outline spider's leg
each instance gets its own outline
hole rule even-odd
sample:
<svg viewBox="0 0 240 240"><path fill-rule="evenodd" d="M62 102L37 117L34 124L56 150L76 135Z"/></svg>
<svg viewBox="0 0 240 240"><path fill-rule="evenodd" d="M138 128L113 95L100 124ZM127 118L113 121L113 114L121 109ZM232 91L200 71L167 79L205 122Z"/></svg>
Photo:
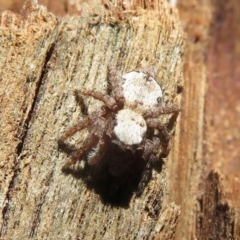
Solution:
<svg viewBox="0 0 240 240"><path fill-rule="evenodd" d="M113 110L114 110L118 107L115 99L111 97L108 95L102 93L98 91L93 90L79 89L80 90L75 90L75 94L83 95L88 96L90 96L103 102L107 105L107 107Z"/></svg>
<svg viewBox="0 0 240 240"><path fill-rule="evenodd" d="M100 139L98 144L97 144L96 148L93 149L88 155L88 161L89 165L96 165L99 161L100 160L101 160L105 153L106 149L106 145L104 141L104 139Z"/></svg>
<svg viewBox="0 0 240 240"><path fill-rule="evenodd" d="M82 145L76 152L68 162L64 165L62 169L63 171L67 171L71 165L75 164L82 156L85 152L86 152L94 145L95 145L98 140L98 139L97 135L93 133L82 143Z"/></svg>
<svg viewBox="0 0 240 240"><path fill-rule="evenodd" d="M147 163L141 179L138 185L137 190L135 194L137 195L135 196L140 196L143 192L146 186L151 179L152 177L152 163L153 162L149 161Z"/></svg>
<svg viewBox="0 0 240 240"><path fill-rule="evenodd" d="M176 114L181 111L182 108L180 106L176 105L161 105L161 106L154 108L146 110L143 114L143 117L146 119L151 118L155 118L159 116L160 115L165 114L169 114L174 113Z"/></svg>
<svg viewBox="0 0 240 240"><path fill-rule="evenodd" d="M97 135L99 140L97 146L94 148L92 150L89 154L88 157L88 164L91 165L96 165L103 157L106 151L107 147L107 137L111 137L114 122L111 116L107 119L99 117L95 122L97 128L93 129L93 130L96 136Z"/></svg>
<svg viewBox="0 0 240 240"><path fill-rule="evenodd" d="M138 187L136 193L137 196L140 196L145 188L147 184L150 180L152 176L152 171L153 163L157 161L158 160L158 156L157 153L160 146L160 139L156 137L154 137L152 141L149 139L148 138L145 142L143 153L143 156L142 156L145 161L147 161L146 166L141 179L138 185Z"/></svg>
<svg viewBox="0 0 240 240"><path fill-rule="evenodd" d="M62 145L63 142L68 138L72 136L78 131L80 131L85 128L91 124L91 120L90 117L88 117L84 119L70 128L69 130L68 128L68 131L64 133L58 141L58 144L61 145Z"/></svg>
<svg viewBox="0 0 240 240"><path fill-rule="evenodd" d="M83 97L80 95L75 91L74 90L74 95L77 103L79 106L81 110L82 114L87 115L88 111L87 107L84 102Z"/></svg>
<svg viewBox="0 0 240 240"><path fill-rule="evenodd" d="M122 81L120 80L122 80L118 75L116 69L112 67L108 67L109 75L111 89L114 94L116 101L121 105L123 105L124 101L124 99L123 90L121 85Z"/></svg>
<svg viewBox="0 0 240 240"><path fill-rule="evenodd" d="M78 123L73 126L66 132L62 135L58 142L60 146L64 141L68 138L72 136L77 132L82 130L83 129L87 127L101 118L106 112L104 108L101 108L91 113L91 115L85 118Z"/></svg>
<svg viewBox="0 0 240 240"><path fill-rule="evenodd" d="M146 140L144 145L143 154L142 156L144 160L149 161L149 160L156 161L158 160L158 156L157 155L160 145L161 145L160 140L158 137L154 137L152 141L149 139Z"/></svg>
<svg viewBox="0 0 240 240"><path fill-rule="evenodd" d="M161 131L161 132L163 135L166 141L169 141L170 137L170 134L166 126L162 123L161 122L159 119L155 118L148 118L146 121L147 125L152 128L156 128Z"/></svg>

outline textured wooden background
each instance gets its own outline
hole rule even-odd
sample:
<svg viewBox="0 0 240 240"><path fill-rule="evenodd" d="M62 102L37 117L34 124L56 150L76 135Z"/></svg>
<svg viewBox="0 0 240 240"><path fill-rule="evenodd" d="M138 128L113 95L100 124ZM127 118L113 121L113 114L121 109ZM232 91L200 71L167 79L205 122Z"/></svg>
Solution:
<svg viewBox="0 0 240 240"><path fill-rule="evenodd" d="M239 0L221 1L179 0L176 9L167 4L167 1L144 2L120 3L116 10L109 1L102 4L75 1L75 5L66 1L59 2L57 6L53 1L38 1L47 6L48 10L64 18L58 18L42 7L26 5L21 15L16 15L9 12L2 13L0 30L1 42L0 121L1 125L0 138L0 182L1 186L0 205L1 210L0 223L1 229L0 236L4 239L12 238L17 239L25 238L42 239L58 238L89 239L240 239L239 211L240 129L239 121L240 109L239 57L240 5ZM57 146L58 136L69 126L78 121L81 115L73 96L69 92L82 86L95 87L102 91L106 91L106 68L109 62L118 65L121 71L127 71L149 63L158 67L157 78L164 89L166 100L182 102L183 110L178 119L171 151L161 169L154 169L153 178L140 198L124 193L117 204L106 200L105 195L95 186L88 187L84 180L61 174L61 168L68 158L66 154L59 152ZM21 1L9 1L9 6L0 6L21 13ZM98 102L89 100L87 104L92 108L98 106ZM78 16L63 17L67 11ZM182 65L184 61L184 78L182 78ZM146 9L136 9L137 5ZM183 47L186 38L185 51ZM183 33L182 26L187 34Z"/></svg>

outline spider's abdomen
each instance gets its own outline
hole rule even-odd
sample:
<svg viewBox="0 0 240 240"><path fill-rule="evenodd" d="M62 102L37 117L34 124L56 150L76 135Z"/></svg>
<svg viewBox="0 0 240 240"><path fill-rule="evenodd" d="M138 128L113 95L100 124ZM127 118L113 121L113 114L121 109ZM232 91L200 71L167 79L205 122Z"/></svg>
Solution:
<svg viewBox="0 0 240 240"><path fill-rule="evenodd" d="M147 126L145 121L141 115L132 111L128 109L122 109L117 113L116 117L117 123L115 127L114 128L114 133L118 139L119 140L123 143L127 145L132 145L139 144L142 142L147 130Z"/></svg>
<svg viewBox="0 0 240 240"><path fill-rule="evenodd" d="M124 106L126 108L134 109L138 112L143 112L149 109L150 108L155 107L158 105L159 101L162 97L162 90L160 86L154 78L150 75L146 73L138 71L133 71L123 75L122 78L124 79L124 83L122 84L124 99L125 99Z"/></svg>

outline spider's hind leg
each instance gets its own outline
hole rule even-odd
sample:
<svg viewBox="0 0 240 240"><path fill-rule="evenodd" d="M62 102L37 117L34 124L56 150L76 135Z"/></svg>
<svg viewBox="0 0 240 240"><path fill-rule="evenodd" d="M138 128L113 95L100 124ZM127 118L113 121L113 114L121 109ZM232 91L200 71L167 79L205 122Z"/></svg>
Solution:
<svg viewBox="0 0 240 240"><path fill-rule="evenodd" d="M99 163L99 162L103 157L105 153L106 149L106 145L103 139L100 139L96 147L92 149L88 155L88 164L91 165L95 165Z"/></svg>
<svg viewBox="0 0 240 240"><path fill-rule="evenodd" d="M161 115L170 114L177 114L183 109L180 106L176 105L161 105L161 106L146 110L143 114L144 118L146 119L151 118L155 118Z"/></svg>
<svg viewBox="0 0 240 240"><path fill-rule="evenodd" d="M82 130L83 129L87 127L91 124L91 119L88 117L84 119L70 128L71 129L67 129L69 130L63 134L58 141L59 146L61 146L66 139L72 136L77 132Z"/></svg>
<svg viewBox="0 0 240 240"><path fill-rule="evenodd" d="M151 180L152 176L152 169L153 161L151 161L149 160L146 165L145 169L143 173L140 181L138 185L137 190L135 193L138 197L142 194L149 181Z"/></svg>
<svg viewBox="0 0 240 240"><path fill-rule="evenodd" d="M146 165L142 175L142 177L138 185L136 193L137 196L140 196L143 192L146 186L151 179L152 175L152 169L155 162L159 160L159 156L158 153L161 143L160 144L160 139L157 137L153 137L153 140L147 139L145 143L142 156L144 161L146 161Z"/></svg>

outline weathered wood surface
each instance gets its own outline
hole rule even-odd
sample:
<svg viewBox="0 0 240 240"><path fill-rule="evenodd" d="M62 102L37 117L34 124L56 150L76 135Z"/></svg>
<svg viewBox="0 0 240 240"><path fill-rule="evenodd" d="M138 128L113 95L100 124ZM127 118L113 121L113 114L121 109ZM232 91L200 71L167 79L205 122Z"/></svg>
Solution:
<svg viewBox="0 0 240 240"><path fill-rule="evenodd" d="M115 10L109 4L108 9L98 2L82 3L81 17L66 17L59 19L38 4L27 3L21 16L6 11L1 15L0 40L1 85L0 89L1 129L0 138L1 170L0 181L1 185L0 206L1 210L0 223L0 238L7 239L57 239L61 238L68 239L174 239L181 208L170 199L172 192L168 185L174 170L168 167L175 159L179 145L179 131L173 152L166 160L161 169L157 168L153 172L153 177L140 198L136 198L131 192L123 190L112 200L106 194L110 183L100 187L98 182L89 185L80 177L62 174L61 168L70 156L58 150L57 139L67 128L81 119L82 115L72 93L74 89L84 87L97 89L103 92L107 92L107 69L109 65L117 66L118 70L124 72L142 67L154 66L156 70L156 77L163 88L165 101L179 102L183 83L182 75L184 36L178 17L177 11L165 1L158 1L158 10L146 10L140 9L123 12L119 9ZM99 102L89 98L84 100L89 107L89 111L100 106ZM76 145L85 135L78 134L70 141Z"/></svg>
<svg viewBox="0 0 240 240"><path fill-rule="evenodd" d="M48 24L43 26L44 21L30 25L39 26L40 40L33 40L34 32L23 34L23 27L19 31L24 38L23 45L14 46L11 42L12 36L18 36L11 24L4 27L5 44L12 46L12 51L1 49L10 55L1 54L1 171L1 230L2 238L20 235L24 232L23 237L43 238L58 237L84 235L96 231L95 239L100 238L100 232L107 239L121 236L130 239L140 232L149 239L153 236L157 239L240 239L239 180L240 164L239 131L239 68L240 4L238 0L222 1L178 0L178 6L181 20L188 37L186 42L184 77L185 81L182 102L184 109L181 113L174 138L173 147L161 173L155 174L148 187L152 189L151 194L146 193L139 199L131 199L127 208L105 205L100 200L101 195L86 187L81 179L77 180L70 176L62 176L60 169L68 157L62 153L57 157L57 148L58 126L65 123L59 131L63 131L79 118L79 110L69 92L70 86L65 87L67 74L72 89L86 83L79 82L79 57L75 56L76 69L76 77L72 74L70 56L64 60L66 72L57 79L52 75L59 71L59 58L67 54L61 51L56 55L56 46L43 55L39 55L41 41L46 41L45 50L52 46L51 39L56 39L57 46L64 46L62 31L67 38L66 27L60 27L61 21L57 24L55 17L47 14ZM22 70L16 58L12 63L11 53L24 52L27 46L26 57L36 65L39 72ZM45 112L49 107L44 99L50 100L52 107L59 106L56 116L63 119L51 124L52 114ZM64 15L63 8L60 3L56 6L49 1L40 1L40 3L47 3L48 8L57 15ZM149 9L162 9L162 4L146 2L133 2L133 4ZM79 2L73 9L67 8L69 12L79 14ZM42 127L36 128L36 116L43 115L38 121L42 121ZM118 62L123 62L122 69L132 67L122 58ZM35 43L35 49L31 48L27 41ZM45 72L41 75L42 66L47 63ZM33 76L31 81L25 81L27 75ZM167 12L161 13L164 18L169 19ZM156 184L160 178L165 187ZM73 18L64 20L69 25ZM31 51L41 57L35 58ZM169 228L161 227L163 222ZM156 210L160 207L159 212L156 217ZM71 47L74 41L69 40ZM51 29L56 29L54 35ZM164 188L164 193L158 190ZM90 102L90 106L97 104ZM18 18L13 14L13 19ZM136 24L134 29L139 29ZM65 120L61 114L65 114Z"/></svg>
<svg viewBox="0 0 240 240"><path fill-rule="evenodd" d="M186 46L184 80L183 104L185 110L181 113L180 138L178 156L174 157L175 162L171 167L177 167L174 183L170 188L175 190L169 201L174 201L181 206L181 214L175 239L240 239L239 179L240 167L240 150L239 99L239 65L239 38L240 4L239 0L223 1L194 1L180 0L178 5L180 13L180 18L188 35Z"/></svg>

